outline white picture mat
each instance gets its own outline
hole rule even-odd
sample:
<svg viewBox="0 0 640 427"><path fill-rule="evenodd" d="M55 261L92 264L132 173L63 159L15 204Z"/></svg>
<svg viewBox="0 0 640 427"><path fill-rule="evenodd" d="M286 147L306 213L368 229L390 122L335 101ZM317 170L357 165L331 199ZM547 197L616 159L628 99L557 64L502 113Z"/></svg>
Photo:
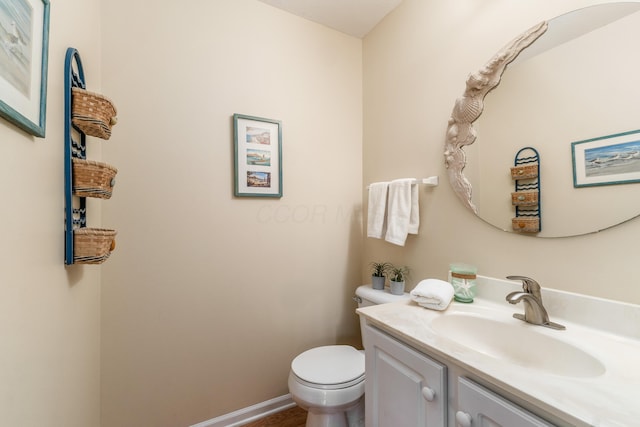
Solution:
<svg viewBox="0 0 640 427"><path fill-rule="evenodd" d="M260 195L271 195L280 193L280 156L279 133L279 124L257 120L242 118L237 118L237 174L238 184L237 189L239 193L244 193ZM254 150L268 152L270 163L268 166L252 164L248 164L248 155L250 150ZM270 185L266 187L253 186L248 184L248 179L249 173L255 173L262 174L270 173ZM265 130L268 134L269 144L254 142L249 142L256 139L251 137L257 129Z"/></svg>

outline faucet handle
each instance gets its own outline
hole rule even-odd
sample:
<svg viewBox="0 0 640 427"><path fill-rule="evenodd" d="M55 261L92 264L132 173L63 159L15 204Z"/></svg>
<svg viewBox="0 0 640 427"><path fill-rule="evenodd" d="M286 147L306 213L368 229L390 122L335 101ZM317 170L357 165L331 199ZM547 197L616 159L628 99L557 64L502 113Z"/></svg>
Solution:
<svg viewBox="0 0 640 427"><path fill-rule="evenodd" d="M531 278L525 276L511 275L506 277L507 279L512 280L519 280L523 282L523 290L528 293L532 294L538 298L540 298L540 286L537 281Z"/></svg>

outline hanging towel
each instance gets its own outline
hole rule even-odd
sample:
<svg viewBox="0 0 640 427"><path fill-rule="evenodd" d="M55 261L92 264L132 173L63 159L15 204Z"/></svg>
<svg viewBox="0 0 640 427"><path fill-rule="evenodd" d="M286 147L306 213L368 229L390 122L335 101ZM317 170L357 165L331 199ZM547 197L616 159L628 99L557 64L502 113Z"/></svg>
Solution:
<svg viewBox="0 0 640 427"><path fill-rule="evenodd" d="M422 307L441 311L447 308L451 301L454 295L454 288L449 282L437 279L425 279L418 283L414 289L410 293L410 298Z"/></svg>
<svg viewBox="0 0 640 427"><path fill-rule="evenodd" d="M418 234L420 218L419 220L419 187L415 180L410 180L413 181L410 188L411 190L411 206L409 222L408 229L408 233L416 235Z"/></svg>
<svg viewBox="0 0 640 427"><path fill-rule="evenodd" d="M389 189L387 215L387 230L385 240L389 242L400 246L404 246L408 233L417 234L419 226L419 211L418 186L415 179L409 178L392 181L389 185Z"/></svg>
<svg viewBox="0 0 640 427"><path fill-rule="evenodd" d="M387 198L387 194L389 183L387 182L370 183L369 190L368 210L367 231L368 238L369 237L381 239L383 235Z"/></svg>

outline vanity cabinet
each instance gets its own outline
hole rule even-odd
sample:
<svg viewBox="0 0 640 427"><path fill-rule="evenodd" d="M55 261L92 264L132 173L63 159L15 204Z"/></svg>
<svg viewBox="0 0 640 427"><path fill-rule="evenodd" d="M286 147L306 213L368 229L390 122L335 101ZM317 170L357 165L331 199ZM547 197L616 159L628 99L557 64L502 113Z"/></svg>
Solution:
<svg viewBox="0 0 640 427"><path fill-rule="evenodd" d="M431 355L420 352L406 344L371 325L367 324L364 329L366 364L365 399L366 427L387 427L391 426L416 427L431 426L446 427L555 427L549 423L504 397L467 378L464 370L453 364L435 360Z"/></svg>
<svg viewBox="0 0 640 427"><path fill-rule="evenodd" d="M457 377L458 384L457 409L455 413L456 426L463 427L509 427L513 426L524 427L553 427L553 425L539 418L511 402L464 377Z"/></svg>
<svg viewBox="0 0 640 427"><path fill-rule="evenodd" d="M446 366L406 346L375 328L367 326L365 340L367 344L365 351L366 358L365 405L367 427L411 426L440 427L445 426L447 415Z"/></svg>

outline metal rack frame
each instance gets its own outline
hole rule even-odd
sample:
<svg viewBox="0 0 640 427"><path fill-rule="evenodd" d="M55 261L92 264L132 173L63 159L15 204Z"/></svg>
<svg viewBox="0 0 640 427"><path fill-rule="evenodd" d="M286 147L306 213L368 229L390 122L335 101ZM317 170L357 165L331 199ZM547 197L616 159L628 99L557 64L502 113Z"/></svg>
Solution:
<svg viewBox="0 0 640 427"><path fill-rule="evenodd" d="M514 167L527 165L536 166L537 170L535 178L520 180L515 178L515 192L530 191L538 191L537 203L535 205L523 206L515 205L515 217L538 218L538 230L534 231L539 233L542 229L541 191L540 168L540 157L538 151L532 147L524 147L517 152L514 161Z"/></svg>
<svg viewBox="0 0 640 427"><path fill-rule="evenodd" d="M65 265L74 264L74 228L86 227L87 223L86 216L86 198L73 196L72 157L86 159L86 135L73 126L71 121L72 103L72 87L86 88L84 72L80 56L77 50L73 48L68 48L65 56L64 85L65 94L64 99L64 177L65 207Z"/></svg>

